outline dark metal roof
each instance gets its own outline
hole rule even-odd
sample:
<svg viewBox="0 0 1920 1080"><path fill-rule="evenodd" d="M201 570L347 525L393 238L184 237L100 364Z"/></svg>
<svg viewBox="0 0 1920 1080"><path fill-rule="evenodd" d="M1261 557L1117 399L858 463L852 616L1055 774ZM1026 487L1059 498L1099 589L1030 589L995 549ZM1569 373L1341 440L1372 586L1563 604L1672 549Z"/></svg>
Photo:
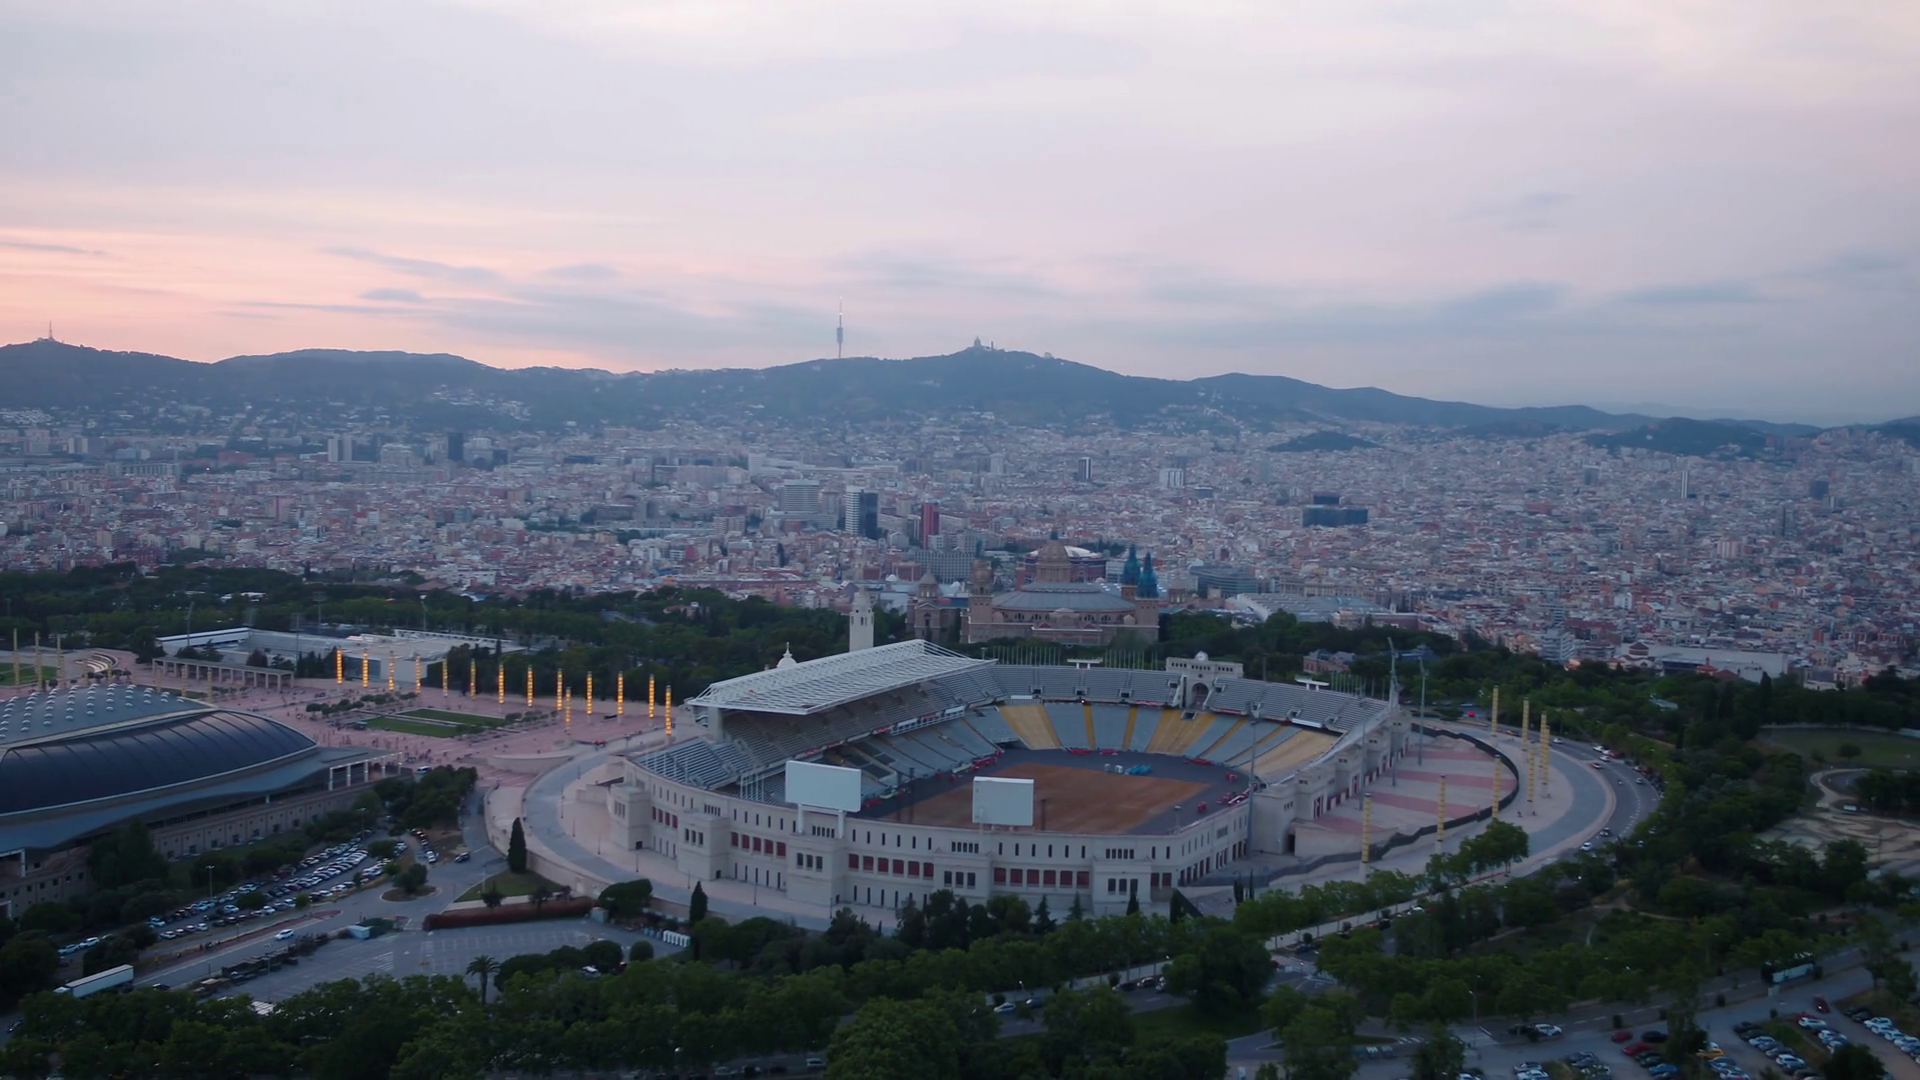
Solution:
<svg viewBox="0 0 1920 1080"><path fill-rule="evenodd" d="M208 711L142 724L99 730L76 737L9 747L0 756L0 815L92 802L192 783L276 762L314 749L318 745L300 732L262 716L228 711Z"/></svg>
<svg viewBox="0 0 1920 1080"><path fill-rule="evenodd" d="M253 798L324 782L328 768L370 759L376 752L354 747L320 747L312 754L302 754L262 769L245 771L224 779L117 800L103 801L71 808L58 813L28 816L23 822L0 817L0 852L20 850L52 850L105 829L117 827L130 820L174 816L230 803L236 799Z"/></svg>

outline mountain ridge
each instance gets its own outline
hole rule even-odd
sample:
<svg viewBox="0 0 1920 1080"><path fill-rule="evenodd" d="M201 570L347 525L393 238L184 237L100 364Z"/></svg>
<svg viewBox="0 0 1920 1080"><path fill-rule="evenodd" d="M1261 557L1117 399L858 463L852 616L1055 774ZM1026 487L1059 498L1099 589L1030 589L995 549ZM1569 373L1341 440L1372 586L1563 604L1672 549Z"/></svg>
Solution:
<svg viewBox="0 0 1920 1080"><path fill-rule="evenodd" d="M18 406L62 408L146 404L172 394L208 407L323 404L346 409L374 406L422 423L487 422L473 412L499 413L505 401L519 423L614 422L646 426L692 408L744 408L772 417L881 421L967 409L1034 426L1080 426L1107 418L1122 426L1204 421L1214 416L1261 428L1300 423L1367 422L1525 436L1550 431L1626 431L1667 419L1577 405L1504 407L1403 395L1375 387L1333 388L1288 376L1235 373L1183 379L1128 375L1072 360L979 346L949 354L897 359L858 357L810 360L764 368L673 369L625 373L573 368L498 368L453 354L317 349L238 355L207 363L136 351L111 351L43 339L0 347L0 373ZM1773 435L1812 434L1821 428L1760 421L1712 421Z"/></svg>

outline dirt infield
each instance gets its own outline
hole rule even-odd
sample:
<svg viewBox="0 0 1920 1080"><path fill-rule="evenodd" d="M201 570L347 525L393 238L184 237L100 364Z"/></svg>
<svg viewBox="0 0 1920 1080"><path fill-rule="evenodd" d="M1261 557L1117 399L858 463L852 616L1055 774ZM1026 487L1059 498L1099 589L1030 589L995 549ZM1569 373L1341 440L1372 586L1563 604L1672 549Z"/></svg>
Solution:
<svg viewBox="0 0 1920 1080"><path fill-rule="evenodd" d="M1179 803L1191 811L1193 797L1209 789L1206 784L1154 776L1132 776L1072 767L1022 763L989 773L996 778L1034 779L1036 801L1045 800L1046 831L1125 834ZM963 784L952 790L916 804L912 813L913 824L946 827L969 827L972 823L972 784ZM884 820L905 821L905 813L889 814ZM1036 826L1041 811L1036 804Z"/></svg>

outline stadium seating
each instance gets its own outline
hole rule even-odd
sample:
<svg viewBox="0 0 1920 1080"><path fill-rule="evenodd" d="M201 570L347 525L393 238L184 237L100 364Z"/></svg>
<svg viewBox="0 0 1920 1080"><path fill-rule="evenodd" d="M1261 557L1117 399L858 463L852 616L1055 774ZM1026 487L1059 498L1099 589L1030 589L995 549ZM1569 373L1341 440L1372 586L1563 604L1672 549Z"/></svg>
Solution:
<svg viewBox="0 0 1920 1080"><path fill-rule="evenodd" d="M1386 713L1387 703L1297 684L1225 678L1213 684L1207 712L1131 704L1134 699L1176 702L1180 679L1164 671L997 664L960 671L890 690L810 716L728 711L722 742L691 741L638 758L641 766L688 783L717 789L738 784L753 797L777 801L784 792L782 765L789 759L812 757L861 770L864 798L890 795L908 771L920 776L953 771L1010 745L1078 751L1122 750L1188 757L1243 770L1249 765L1263 777L1286 772L1327 752L1342 734ZM911 731L874 735L908 721L923 721Z"/></svg>
<svg viewBox="0 0 1920 1080"><path fill-rule="evenodd" d="M970 722L978 718L974 713L939 726L940 734L968 753L968 761L995 754L999 749Z"/></svg>
<svg viewBox="0 0 1920 1080"><path fill-rule="evenodd" d="M1006 721L999 708L991 707L970 712L962 721L967 724L980 736L997 747L1006 744L1019 742L1019 738Z"/></svg>
<svg viewBox="0 0 1920 1080"><path fill-rule="evenodd" d="M1175 709L1161 709L1159 713L1159 718L1146 748L1147 752L1153 753L1170 754L1175 752L1174 748L1182 737L1187 734L1182 717L1182 711Z"/></svg>
<svg viewBox="0 0 1920 1080"><path fill-rule="evenodd" d="M1126 706L1107 704L1092 705L1095 733L1095 745L1097 749L1110 750L1124 749L1127 739L1127 731L1132 710Z"/></svg>
<svg viewBox="0 0 1920 1080"><path fill-rule="evenodd" d="M1221 717L1212 730L1204 734L1194 744L1189 755L1195 758L1212 761L1220 760L1217 752L1220 746L1232 740L1249 722L1245 717Z"/></svg>
<svg viewBox="0 0 1920 1080"><path fill-rule="evenodd" d="M1257 704L1261 717L1271 720L1295 719L1336 732L1345 732L1366 720L1380 716L1388 708L1385 702L1288 683L1273 683L1244 679L1223 679L1216 685L1211 703L1214 708L1251 713Z"/></svg>
<svg viewBox="0 0 1920 1080"><path fill-rule="evenodd" d="M1286 773L1321 756L1337 742L1337 736L1321 732L1298 729L1287 729L1293 733L1287 738L1261 748L1256 763L1256 772L1263 777Z"/></svg>
<svg viewBox="0 0 1920 1080"><path fill-rule="evenodd" d="M1061 749L1062 743L1044 706L1007 704L1000 707L999 712L1018 739L1031 749Z"/></svg>
<svg viewBox="0 0 1920 1080"><path fill-rule="evenodd" d="M649 754L638 760L642 767L687 783L710 788L717 788L734 782L746 771L750 763L730 744L694 740Z"/></svg>
<svg viewBox="0 0 1920 1080"><path fill-rule="evenodd" d="M1067 749L1089 749L1090 745L1084 707L1077 702L1050 703L1044 706L1050 723L1057 736L1061 747Z"/></svg>
<svg viewBox="0 0 1920 1080"><path fill-rule="evenodd" d="M1237 727L1211 747L1206 756L1211 760L1226 764L1247 764L1247 753L1261 738L1272 735L1285 725L1249 719L1245 723Z"/></svg>

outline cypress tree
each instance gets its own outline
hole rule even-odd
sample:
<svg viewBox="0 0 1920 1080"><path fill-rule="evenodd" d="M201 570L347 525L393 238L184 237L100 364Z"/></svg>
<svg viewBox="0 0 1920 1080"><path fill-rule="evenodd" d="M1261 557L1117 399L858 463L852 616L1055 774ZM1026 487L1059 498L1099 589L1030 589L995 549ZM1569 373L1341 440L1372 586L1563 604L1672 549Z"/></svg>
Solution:
<svg viewBox="0 0 1920 1080"><path fill-rule="evenodd" d="M515 874L527 873L528 859L525 836L521 819L515 818L512 825L507 854L508 869Z"/></svg>

